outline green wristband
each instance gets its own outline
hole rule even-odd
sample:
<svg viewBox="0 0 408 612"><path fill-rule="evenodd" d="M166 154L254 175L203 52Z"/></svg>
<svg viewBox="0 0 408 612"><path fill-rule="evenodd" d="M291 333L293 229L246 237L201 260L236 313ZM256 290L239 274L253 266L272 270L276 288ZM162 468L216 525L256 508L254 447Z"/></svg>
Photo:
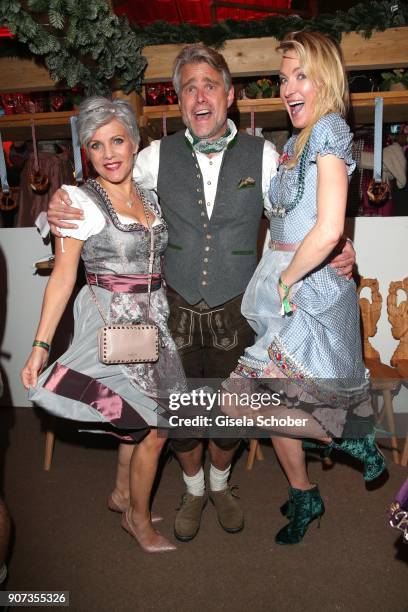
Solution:
<svg viewBox="0 0 408 612"><path fill-rule="evenodd" d="M279 287L280 286L285 291L286 295L286 297L289 293L290 287L285 284L282 280L280 276L278 280Z"/></svg>
<svg viewBox="0 0 408 612"><path fill-rule="evenodd" d="M44 349L48 351L50 350L50 344L47 343L42 341L36 340L35 339L32 345L34 347L39 347Z"/></svg>
<svg viewBox="0 0 408 612"><path fill-rule="evenodd" d="M288 314L292 312L293 310L288 298L290 287L285 284L279 276L278 282L279 286L285 291L285 295L282 300L283 314Z"/></svg>

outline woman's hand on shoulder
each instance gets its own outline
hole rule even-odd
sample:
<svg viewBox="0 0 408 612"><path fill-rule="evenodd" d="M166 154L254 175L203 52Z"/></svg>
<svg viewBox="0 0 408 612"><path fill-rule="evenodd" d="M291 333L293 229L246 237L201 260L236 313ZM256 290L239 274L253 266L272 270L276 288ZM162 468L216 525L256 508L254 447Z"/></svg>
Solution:
<svg viewBox="0 0 408 612"><path fill-rule="evenodd" d="M46 349L39 347L33 347L32 351L21 372L21 379L24 386L27 390L31 387L36 387L38 379L38 375L42 372L47 362L48 358L48 352Z"/></svg>

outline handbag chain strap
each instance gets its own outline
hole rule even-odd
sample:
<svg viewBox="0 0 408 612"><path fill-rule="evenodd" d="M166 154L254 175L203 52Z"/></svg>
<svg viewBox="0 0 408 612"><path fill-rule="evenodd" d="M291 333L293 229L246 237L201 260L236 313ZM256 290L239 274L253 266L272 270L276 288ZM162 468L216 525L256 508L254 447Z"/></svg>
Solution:
<svg viewBox="0 0 408 612"><path fill-rule="evenodd" d="M139 196L142 203L143 211L145 216L146 222L150 235L150 250L149 261L148 284L148 321L150 318L151 289L153 269L154 257L154 230L150 224L149 217L145 200L141 192L138 189Z"/></svg>
<svg viewBox="0 0 408 612"><path fill-rule="evenodd" d="M148 279L148 315L147 317L149 321L150 319L151 287L153 270L154 258L154 231L150 223L147 209L147 205L145 199L143 195L136 185L138 195L141 201L146 222L150 236L149 268ZM94 290L89 282L88 276L89 275L85 274L88 286L90 290L92 298L96 305L102 319L105 325L108 326L110 324L107 320L104 314L96 297Z"/></svg>

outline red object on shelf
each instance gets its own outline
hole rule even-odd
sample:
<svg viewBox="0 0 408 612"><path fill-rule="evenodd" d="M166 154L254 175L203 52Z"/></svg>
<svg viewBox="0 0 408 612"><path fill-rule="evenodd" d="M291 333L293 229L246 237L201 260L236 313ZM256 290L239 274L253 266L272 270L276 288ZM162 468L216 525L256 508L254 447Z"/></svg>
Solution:
<svg viewBox="0 0 408 612"><path fill-rule="evenodd" d="M211 24L211 0L112 0L115 13L119 15L123 14L127 16L130 22L143 26L161 20L175 24L186 22L195 25L207 26ZM217 21L228 19L243 20L261 19L271 15L270 12L262 12L232 7L218 7L217 12ZM274 8L281 9L291 9L292 0L245 0L244 4L264 7L268 9Z"/></svg>
<svg viewBox="0 0 408 612"><path fill-rule="evenodd" d="M13 38L14 36L11 32L7 27L0 27L0 38Z"/></svg>
<svg viewBox="0 0 408 612"><path fill-rule="evenodd" d="M163 83L149 84L146 87L146 103L150 106L155 105L172 104L176 104L178 100L177 95L173 87L171 82L167 82Z"/></svg>
<svg viewBox="0 0 408 612"><path fill-rule="evenodd" d="M20 114L29 112L28 108L29 98L28 94L20 93L6 93L1 95L2 106L6 115L15 114Z"/></svg>
<svg viewBox="0 0 408 612"><path fill-rule="evenodd" d="M56 112L62 110L63 105L65 101L65 96L60 92L51 92L50 95L50 109L52 112Z"/></svg>

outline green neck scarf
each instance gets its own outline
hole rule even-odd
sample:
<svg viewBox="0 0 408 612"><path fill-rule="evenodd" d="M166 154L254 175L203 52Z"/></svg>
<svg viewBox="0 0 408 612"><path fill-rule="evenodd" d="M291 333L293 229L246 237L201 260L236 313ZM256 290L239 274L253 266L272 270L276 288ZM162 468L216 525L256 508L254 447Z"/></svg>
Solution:
<svg viewBox="0 0 408 612"><path fill-rule="evenodd" d="M189 132L192 139L192 147L194 151L205 154L216 153L220 152L227 148L229 143L228 139L231 134L231 131L229 127L227 127L226 131L221 137L216 140L200 139L194 135L190 132Z"/></svg>

